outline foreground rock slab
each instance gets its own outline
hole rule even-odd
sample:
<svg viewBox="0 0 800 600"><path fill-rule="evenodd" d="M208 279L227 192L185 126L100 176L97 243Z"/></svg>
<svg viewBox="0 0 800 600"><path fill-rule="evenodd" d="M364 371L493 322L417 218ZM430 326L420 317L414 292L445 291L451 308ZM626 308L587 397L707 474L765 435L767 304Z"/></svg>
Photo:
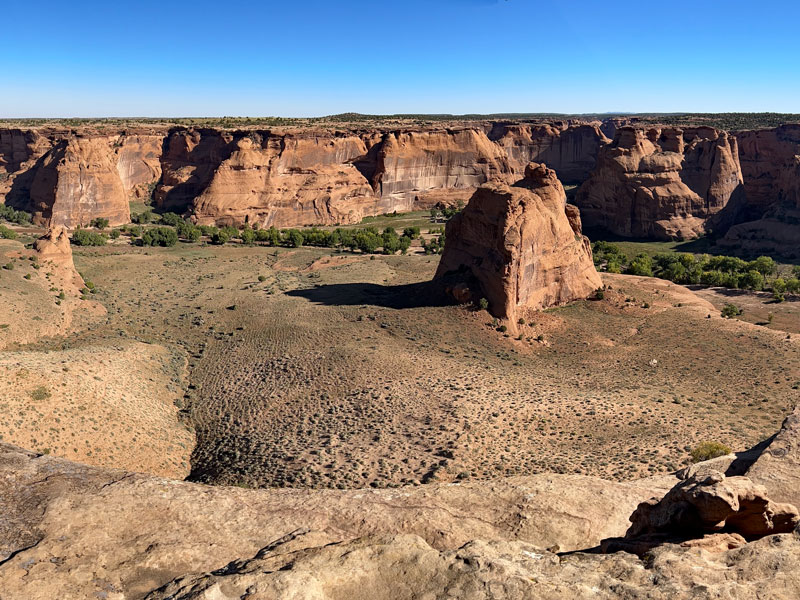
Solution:
<svg viewBox="0 0 800 600"><path fill-rule="evenodd" d="M472 540L519 541L540 548L574 550L598 544L602 538L623 534L635 505L655 495L661 495L675 482L673 477L622 484L589 477L550 474L461 484L439 484L395 489L346 491L283 489L259 490L213 487L88 466L0 444L0 598L88 598L105 592L107 600L138 598L178 577L218 569L237 559L248 559L273 542L299 529L319 532L303 544L348 543L358 537L419 536L411 550L423 549L429 556L455 551Z"/></svg>

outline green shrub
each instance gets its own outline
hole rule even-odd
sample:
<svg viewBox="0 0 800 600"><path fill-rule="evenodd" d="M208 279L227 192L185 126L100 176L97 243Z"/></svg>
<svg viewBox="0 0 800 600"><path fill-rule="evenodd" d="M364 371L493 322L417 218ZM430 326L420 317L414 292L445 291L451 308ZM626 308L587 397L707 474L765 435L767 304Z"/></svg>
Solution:
<svg viewBox="0 0 800 600"><path fill-rule="evenodd" d="M184 219L179 215L173 212L168 212L160 215L160 222L165 225L175 227L179 226L181 224L185 223Z"/></svg>
<svg viewBox="0 0 800 600"><path fill-rule="evenodd" d="M12 240L17 238L17 233L14 231L3 225L0 225L0 238L5 239L10 239Z"/></svg>
<svg viewBox="0 0 800 600"><path fill-rule="evenodd" d="M148 246L155 246L168 247L175 246L178 241L178 235L176 231L173 227L155 227L145 231L142 236L142 244Z"/></svg>
<svg viewBox="0 0 800 600"><path fill-rule="evenodd" d="M240 232L239 236L243 243L247 245L251 245L255 242L256 235L252 228L247 227Z"/></svg>
<svg viewBox="0 0 800 600"><path fill-rule="evenodd" d="M72 243L78 246L100 246L105 245L108 239L106 235L82 229L77 229L73 234L72 239Z"/></svg>
<svg viewBox="0 0 800 600"><path fill-rule="evenodd" d="M0 218L5 219L6 221L21 225L29 225L32 220L32 215L24 211L14 209L11 207L0 203Z"/></svg>
<svg viewBox="0 0 800 600"><path fill-rule="evenodd" d="M725 318L732 318L738 316L742 314L742 310L734 304L726 303L721 311L721 315Z"/></svg>
<svg viewBox="0 0 800 600"><path fill-rule="evenodd" d="M90 224L93 227L100 230L106 229L109 225L109 219L99 217L92 220Z"/></svg>
<svg viewBox="0 0 800 600"><path fill-rule="evenodd" d="M211 240L212 244L218 245L222 245L228 242L230 238L229 234L223 230L218 230L211 235Z"/></svg>
<svg viewBox="0 0 800 600"><path fill-rule="evenodd" d="M118 229L113 229L110 233L110 239L115 240L119 238L122 232Z"/></svg>
<svg viewBox="0 0 800 600"><path fill-rule="evenodd" d="M479 299L478 305L481 310L487 310L489 306L489 304L488 300L484 297L483 297Z"/></svg>
<svg viewBox="0 0 800 600"><path fill-rule="evenodd" d="M28 392L32 400L37 401L43 401L50 398L51 394L47 387L43 385L41 385L32 390Z"/></svg>
<svg viewBox="0 0 800 600"><path fill-rule="evenodd" d="M727 455L732 452L731 448L722 443L710 441L705 441L698 444L691 452L691 461L694 463L700 462Z"/></svg>

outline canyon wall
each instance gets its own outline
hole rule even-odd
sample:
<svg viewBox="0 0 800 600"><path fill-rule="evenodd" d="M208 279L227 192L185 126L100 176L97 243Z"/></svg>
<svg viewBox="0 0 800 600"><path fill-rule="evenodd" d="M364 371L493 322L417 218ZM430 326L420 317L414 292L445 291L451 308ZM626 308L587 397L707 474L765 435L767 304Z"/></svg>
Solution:
<svg viewBox="0 0 800 600"><path fill-rule="evenodd" d="M600 148L595 171L577 192L576 201L587 227L604 229L620 236L665 240L694 238L704 233L706 220L722 210L732 198L743 193L743 183L736 138L725 132L706 127L682 128L671 127L642 129L624 125L617 129L613 143Z"/></svg>
<svg viewBox="0 0 800 600"><path fill-rule="evenodd" d="M570 184L581 183L588 179L595 167L600 148L611 141L600 130L599 124L579 124L569 126L563 123L547 124L494 124L488 136L506 152L517 179L523 177L525 167L531 162L542 163L555 170L561 182Z"/></svg>
<svg viewBox="0 0 800 600"><path fill-rule="evenodd" d="M107 217L112 225L128 221L128 201L152 201L159 209L193 214L198 223L274 225L278 227L359 222L365 216L464 202L478 186L491 181L510 183L523 177L524 166L532 159L551 165L567 180L587 178L599 147L608 141L595 125L485 123L449 127L423 127L397 130L303 131L276 132L263 130L239 131L194 128L102 134L92 131L1 130L0 135L0 200L32 212L39 224L86 225L95 217Z"/></svg>
<svg viewBox="0 0 800 600"><path fill-rule="evenodd" d="M464 210L448 222L446 233L448 241L436 273L463 302L486 297L491 314L509 321L512 330L516 327L517 317L524 314L526 309L540 309L585 298L603 285L594 265L589 241L581 233L580 218L575 208L567 205L565 192L554 171L532 162L526 169L525 178L515 185L487 184L477 190Z"/></svg>

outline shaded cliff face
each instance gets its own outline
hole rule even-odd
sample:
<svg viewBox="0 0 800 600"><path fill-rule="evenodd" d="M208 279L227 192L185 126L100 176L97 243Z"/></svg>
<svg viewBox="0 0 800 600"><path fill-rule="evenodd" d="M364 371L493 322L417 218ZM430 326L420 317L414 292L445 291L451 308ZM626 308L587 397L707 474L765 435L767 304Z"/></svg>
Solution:
<svg viewBox="0 0 800 600"><path fill-rule="evenodd" d="M501 124L494 126L489 135L507 154L516 175L522 177L526 166L531 162L542 163L555 170L560 180L565 183L581 183L587 179L595 167L600 148L610 142L597 125L591 124L568 126L564 124L521 125L517 124Z"/></svg>
<svg viewBox="0 0 800 600"><path fill-rule="evenodd" d="M736 139L728 134L707 127L687 128L640 129L631 127L618 128L613 143L600 149L596 168L591 177L579 190L576 199L586 226L602 228L621 236L660 239L688 239L704 234L706 220L724 208L731 199L743 191Z"/></svg>
<svg viewBox="0 0 800 600"><path fill-rule="evenodd" d="M518 316L526 309L540 309L585 298L603 284L595 269L588 240L580 234L580 217L572 210L567 214L565 193L554 171L541 165L531 164L526 170L526 177L514 187L491 183L478 189L465 209L448 223L446 233L448 242L436 273L437 278L458 278L459 273L469 287L475 287L469 278L474 278L480 289L471 289L472 296L487 298L491 314L509 320L513 328Z"/></svg>
<svg viewBox="0 0 800 600"><path fill-rule="evenodd" d="M31 204L36 222L52 226L61 225L70 228L89 224L93 218L106 217L112 225L127 223L130 219L128 198L118 173L113 138L105 137L71 137L57 143L43 158L35 173L30 192Z"/></svg>
<svg viewBox="0 0 800 600"><path fill-rule="evenodd" d="M52 146L52 142L46 137L33 130L8 129L0 131L0 199L5 198L5 203L17 209L29 210L30 200L30 191L37 163Z"/></svg>

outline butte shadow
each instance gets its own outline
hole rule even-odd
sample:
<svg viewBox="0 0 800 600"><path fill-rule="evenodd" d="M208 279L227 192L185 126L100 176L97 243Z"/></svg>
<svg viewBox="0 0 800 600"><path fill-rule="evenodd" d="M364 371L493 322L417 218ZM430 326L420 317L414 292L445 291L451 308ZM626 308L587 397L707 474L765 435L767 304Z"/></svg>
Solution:
<svg viewBox="0 0 800 600"><path fill-rule="evenodd" d="M452 297L445 293L445 287L441 279L416 283L391 286L368 283L351 283L322 285L312 288L291 290L284 293L288 296L304 298L316 304L335 306L370 305L396 309L448 306L458 304Z"/></svg>

